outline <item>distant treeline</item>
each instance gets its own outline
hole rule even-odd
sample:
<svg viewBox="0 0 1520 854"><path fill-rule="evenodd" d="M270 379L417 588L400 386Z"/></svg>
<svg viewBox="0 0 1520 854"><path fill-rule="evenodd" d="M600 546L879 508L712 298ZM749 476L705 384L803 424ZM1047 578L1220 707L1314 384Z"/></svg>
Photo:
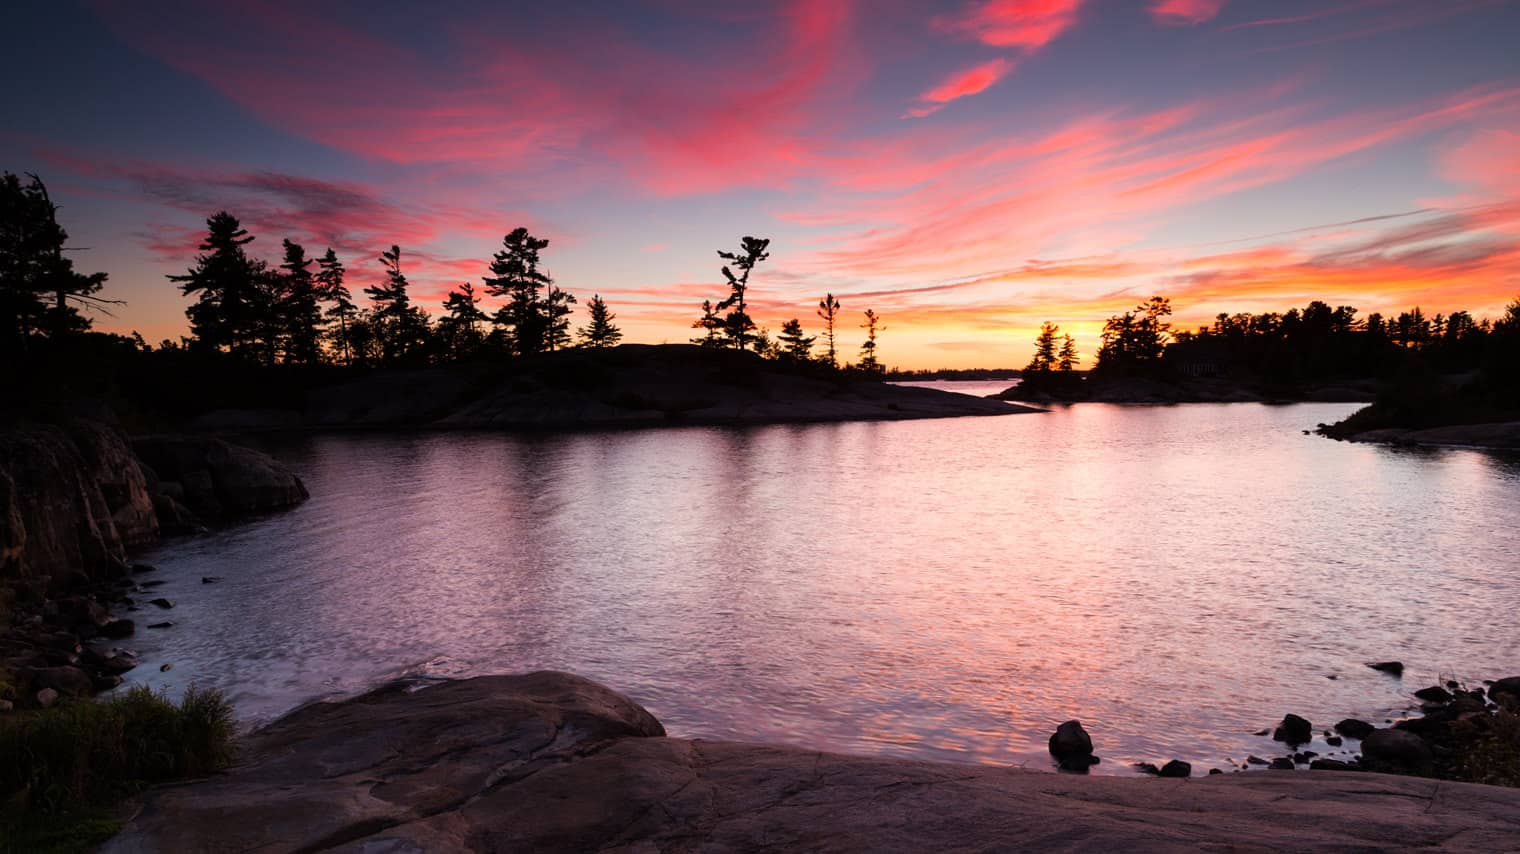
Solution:
<svg viewBox="0 0 1520 854"><path fill-rule="evenodd" d="M1107 319L1092 376L1099 380L1126 376L1168 381L1210 377L1255 381L1285 388L1341 379L1383 379L1380 407L1406 424L1429 422L1432 410L1443 409L1442 421L1461 413L1476 419L1520 414L1520 298L1509 304L1499 318L1478 318L1466 310L1428 316L1419 306L1390 317L1375 312L1362 317L1355 307L1315 301L1287 312L1219 314L1211 324L1181 330L1170 323L1171 305L1168 297L1156 296L1127 312ZM1025 384L1046 382L1054 391L1073 382L1060 377L1061 356L1053 355L1059 328L1047 322L1036 341L1036 355L1025 370Z"/></svg>
<svg viewBox="0 0 1520 854"><path fill-rule="evenodd" d="M595 294L588 303L584 325L571 330L576 297L558 287L542 266L542 253L550 243L520 227L505 234L500 250L484 263L480 287L468 281L450 290L436 319L414 301L401 247L394 245L380 255L384 278L362 288L363 304L355 301L344 262L331 247L314 258L303 245L285 238L278 263L253 256L247 246L255 240L230 212L211 215L198 253L185 273L168 277L193 303L186 309L191 334L153 345L134 334L134 344L144 352L180 353L260 366L418 366L458 361L526 357L571 347L604 348L617 345L623 336L607 303ZM108 309L117 302L98 297L107 275L75 273L55 207L41 179L31 175L26 183L6 172L0 187L0 353L23 357L45 340L56 342L91 328L80 308ZM842 305L831 293L821 298L817 313L823 324L821 349L814 353L818 337L805 335L800 319L788 319L775 336L757 326L748 311L749 278L757 265L768 258L769 239L745 236L737 252L719 251L729 294L718 302L704 301L693 344L753 351L766 358L815 369L880 375L876 338L884 328L872 309L863 313L865 335L857 363L840 365L838 342ZM482 303L498 299L499 307L489 313Z"/></svg>
<svg viewBox="0 0 1520 854"><path fill-rule="evenodd" d="M976 381L1010 379L1020 377L1022 370L1015 368L980 368L958 369L940 368L942 369L892 370L885 374L886 379L896 381L924 381L935 380Z"/></svg>

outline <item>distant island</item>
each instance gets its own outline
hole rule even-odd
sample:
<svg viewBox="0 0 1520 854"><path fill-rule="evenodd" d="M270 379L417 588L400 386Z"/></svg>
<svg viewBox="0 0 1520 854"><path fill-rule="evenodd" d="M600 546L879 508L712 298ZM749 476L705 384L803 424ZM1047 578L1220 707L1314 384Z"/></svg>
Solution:
<svg viewBox="0 0 1520 854"><path fill-rule="evenodd" d="M1212 324L1192 330L1172 329L1170 299L1159 295L1106 322L1095 366L1088 372L1078 371L1075 349L1055 324L1045 323L1035 343L1035 356L1023 371L1020 383L995 397L1041 404L1084 402L1138 403L1322 401L1372 403L1342 422L1320 428L1330 438L1427 444L1466 444L1504 448L1520 447L1520 298L1509 304L1499 319L1477 318L1465 310L1428 317L1418 306L1389 319L1376 312L1360 319L1356 308L1315 301L1282 313L1218 315Z"/></svg>

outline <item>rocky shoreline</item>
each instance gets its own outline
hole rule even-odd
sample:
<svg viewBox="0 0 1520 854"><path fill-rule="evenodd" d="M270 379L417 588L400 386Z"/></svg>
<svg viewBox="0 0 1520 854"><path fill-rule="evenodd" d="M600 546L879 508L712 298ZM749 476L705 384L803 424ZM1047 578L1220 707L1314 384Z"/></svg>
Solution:
<svg viewBox="0 0 1520 854"><path fill-rule="evenodd" d="M1353 432L1333 429L1339 425L1320 425L1320 433L1334 439L1356 442L1426 447L1462 447L1498 450L1520 450L1520 421L1453 425L1429 428L1383 428Z"/></svg>
<svg viewBox="0 0 1520 854"><path fill-rule="evenodd" d="M1465 851L1503 850L1520 837L1520 790L1373 772L1245 773L1158 780L1048 773L1011 768L848 756L781 747L667 737L658 721L638 705L605 687L570 674L543 672L436 683L395 683L343 702L311 704L250 735L236 767L211 779L149 791L138 800L124 829L103 850L386 850L905 850L1026 847L1062 850L1193 850L1205 846L1247 851L1434 848ZM1076 736L1066 725L1051 748Z"/></svg>
<svg viewBox="0 0 1520 854"><path fill-rule="evenodd" d="M1377 383L1368 379L1348 379L1342 381L1286 386L1251 380L1216 377L1177 377L1165 380L1142 377L1108 377L1071 373L1026 373L1021 383L990 397L994 399L1043 405L1067 403L1105 403L1151 405L1167 405L1185 403L1279 403L1316 402L1320 403L1371 402L1376 398Z"/></svg>
<svg viewBox="0 0 1520 854"><path fill-rule="evenodd" d="M153 567L129 561L129 556L168 535L188 534L304 501L308 494L300 479L271 457L211 437L156 436L131 439L106 415L17 423L0 430L0 618L0 711L49 707L63 697L85 696L115 687L138 662L132 650L116 645L142 629L170 628L168 613L175 603L154 594Z"/></svg>

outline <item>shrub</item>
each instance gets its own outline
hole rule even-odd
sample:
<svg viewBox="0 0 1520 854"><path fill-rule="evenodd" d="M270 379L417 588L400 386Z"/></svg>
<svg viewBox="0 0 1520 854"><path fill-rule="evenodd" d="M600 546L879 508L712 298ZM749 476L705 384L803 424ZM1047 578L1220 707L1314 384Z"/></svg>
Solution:
<svg viewBox="0 0 1520 854"><path fill-rule="evenodd" d="M233 716L231 707L219 692L190 689L178 705L142 686L103 701L80 701L0 719L0 801L6 814L58 814L85 805L100 805L135 792L154 783L203 775L224 767L232 756Z"/></svg>

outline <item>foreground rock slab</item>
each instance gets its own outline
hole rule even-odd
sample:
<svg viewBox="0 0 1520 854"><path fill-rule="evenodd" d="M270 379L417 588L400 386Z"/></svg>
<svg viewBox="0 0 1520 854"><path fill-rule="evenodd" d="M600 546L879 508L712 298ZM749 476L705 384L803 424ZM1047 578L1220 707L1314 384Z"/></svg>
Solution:
<svg viewBox="0 0 1520 854"><path fill-rule="evenodd" d="M1402 849L1438 846L1457 851L1506 851L1520 835L1520 791L1367 773L1251 773L1192 779L1086 778L1005 768L845 756L777 747L669 738L650 714L609 689L566 673L471 678L414 691L397 684L345 702L305 707L251 737L242 764L218 778L149 792L139 812L105 851L506 851L539 850L679 851L818 850L865 851L978 850L1284 850Z"/></svg>

